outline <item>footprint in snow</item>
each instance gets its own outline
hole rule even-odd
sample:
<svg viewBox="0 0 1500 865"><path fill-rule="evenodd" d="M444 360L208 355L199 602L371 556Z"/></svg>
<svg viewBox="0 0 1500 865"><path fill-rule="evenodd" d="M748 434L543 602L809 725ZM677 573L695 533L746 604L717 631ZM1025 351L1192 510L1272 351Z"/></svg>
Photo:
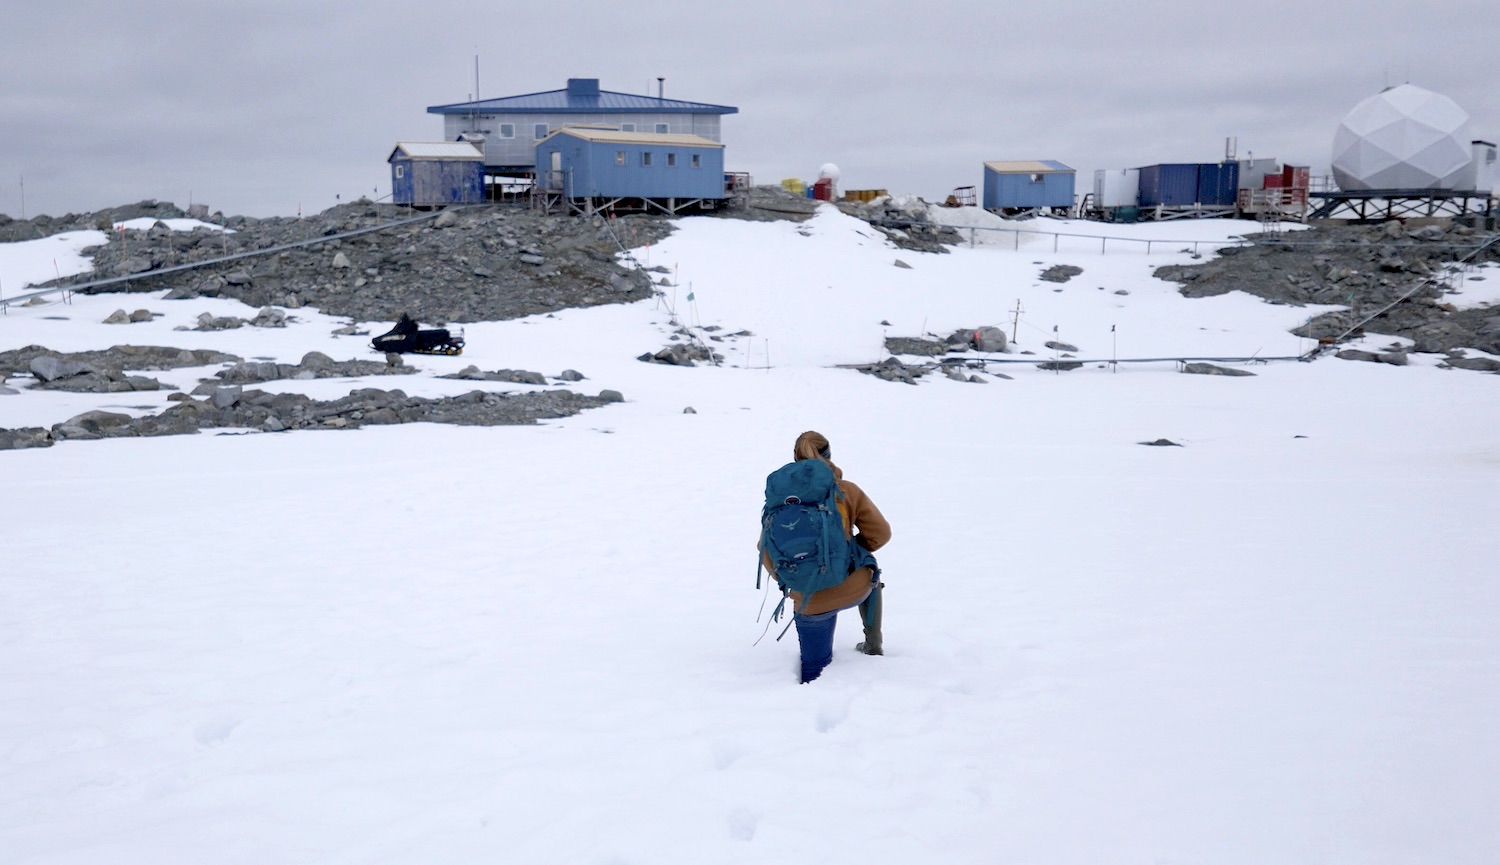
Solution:
<svg viewBox="0 0 1500 865"><path fill-rule="evenodd" d="M216 745L226 740L242 722L242 718L227 716L221 716L204 721L195 729L194 737L199 743L208 746Z"/></svg>
<svg viewBox="0 0 1500 865"><path fill-rule="evenodd" d="M734 839L747 842L753 840L758 824L758 818L755 814L744 808L736 808L729 813L727 819L730 837Z"/></svg>

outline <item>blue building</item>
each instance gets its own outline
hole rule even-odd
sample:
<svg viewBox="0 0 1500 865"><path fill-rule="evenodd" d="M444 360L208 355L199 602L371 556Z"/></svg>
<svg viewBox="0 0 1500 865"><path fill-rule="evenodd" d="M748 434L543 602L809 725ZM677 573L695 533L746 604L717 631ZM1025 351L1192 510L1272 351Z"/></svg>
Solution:
<svg viewBox="0 0 1500 865"><path fill-rule="evenodd" d="M984 175L982 205L984 209L1005 215L1013 215L1036 212L1068 211L1074 203L1076 173L1073 168L1054 160L1027 160L1023 161L988 161L984 163Z"/></svg>
<svg viewBox="0 0 1500 865"><path fill-rule="evenodd" d="M739 112L735 107L663 98L660 78L656 97L600 90L598 78L572 78L564 89L493 99L428 107L427 112L443 116L445 140L469 140L482 148L488 175L528 176L536 165L534 147L558 129L569 125L603 127L629 133L692 135L719 142L721 116Z"/></svg>
<svg viewBox="0 0 1500 865"><path fill-rule="evenodd" d="M475 203L483 200L483 154L468 142L398 142L388 158L391 168L393 203L416 206L438 206L461 203Z"/></svg>
<svg viewBox="0 0 1500 865"><path fill-rule="evenodd" d="M645 133L582 127L563 127L536 145L534 168L537 180L537 194L544 197L549 209L558 206L581 212L620 209L658 210L672 215L684 210L716 209L727 199L723 144L698 135Z"/></svg>

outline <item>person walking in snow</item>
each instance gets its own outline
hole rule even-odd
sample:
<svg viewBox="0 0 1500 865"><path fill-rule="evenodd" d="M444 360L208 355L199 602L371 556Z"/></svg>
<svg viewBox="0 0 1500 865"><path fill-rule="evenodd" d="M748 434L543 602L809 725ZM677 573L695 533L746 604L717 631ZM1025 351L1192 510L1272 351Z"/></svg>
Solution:
<svg viewBox="0 0 1500 865"><path fill-rule="evenodd" d="M872 554L882 548L891 538L891 527L869 496L857 485L843 478L842 472L831 460L831 446L826 437L814 430L799 435L794 445L794 464L809 460L818 460L826 464L837 484L837 507L842 519L844 537L854 544L853 567L842 582L814 591L806 599L800 591L790 591L801 656L801 683L815 680L831 661L834 631L838 612L858 606L864 626L864 640L855 645L857 650L869 655L882 655L882 587ZM762 563L774 577L776 571L763 534L761 547Z"/></svg>

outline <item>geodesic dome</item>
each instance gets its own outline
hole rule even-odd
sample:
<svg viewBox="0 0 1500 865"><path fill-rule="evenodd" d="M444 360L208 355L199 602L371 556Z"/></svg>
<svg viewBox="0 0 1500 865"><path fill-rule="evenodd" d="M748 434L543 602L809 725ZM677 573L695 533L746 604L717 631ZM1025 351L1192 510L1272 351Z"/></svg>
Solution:
<svg viewBox="0 0 1500 865"><path fill-rule="evenodd" d="M1408 83L1388 89L1359 103L1342 121L1334 137L1332 170L1338 186L1345 191L1398 189L1411 190L1456 188L1472 157L1468 136L1469 115L1451 99Z"/></svg>

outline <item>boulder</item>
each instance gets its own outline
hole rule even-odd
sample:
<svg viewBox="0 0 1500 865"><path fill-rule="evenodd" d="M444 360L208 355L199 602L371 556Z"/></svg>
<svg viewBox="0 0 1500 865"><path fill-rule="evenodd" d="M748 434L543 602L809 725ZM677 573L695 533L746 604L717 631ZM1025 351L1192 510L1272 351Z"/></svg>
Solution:
<svg viewBox="0 0 1500 865"><path fill-rule="evenodd" d="M222 409L230 408L240 400L243 394L243 390L239 385L214 388L209 401L215 408Z"/></svg>
<svg viewBox="0 0 1500 865"><path fill-rule="evenodd" d="M117 309L106 318L102 323L109 324L127 324L131 322L129 314L124 309Z"/></svg>
<svg viewBox="0 0 1500 865"><path fill-rule="evenodd" d="M1082 268L1070 265L1059 264L1050 267L1040 274L1040 280L1056 283L1064 283L1083 272Z"/></svg>
<svg viewBox="0 0 1500 865"><path fill-rule="evenodd" d="M282 328L287 326L287 318L285 312L272 306L267 306L260 309L256 316L248 323L253 326L264 328Z"/></svg>
<svg viewBox="0 0 1500 865"><path fill-rule="evenodd" d="M1181 371L1188 374L1195 374L1229 376L1254 376L1255 373L1241 369L1227 368L1204 362L1191 362L1185 364Z"/></svg>
<svg viewBox="0 0 1500 865"><path fill-rule="evenodd" d="M34 376L43 383L47 383L80 375L98 372L97 368L90 364L79 361L69 360L44 355L33 358L28 367Z"/></svg>
<svg viewBox="0 0 1500 865"><path fill-rule="evenodd" d="M1449 357L1441 365L1459 369L1487 372L1500 372L1500 361L1488 358Z"/></svg>
<svg viewBox="0 0 1500 865"><path fill-rule="evenodd" d="M977 329L973 332L972 343L975 349L982 352L1006 352L1008 345L1007 337L1004 330L995 326L985 326Z"/></svg>
<svg viewBox="0 0 1500 865"><path fill-rule="evenodd" d="M120 413L104 411L90 411L75 416L53 427L54 437L73 438L96 438L113 429L128 426L132 420L131 416Z"/></svg>
<svg viewBox="0 0 1500 865"><path fill-rule="evenodd" d="M55 441L48 429L31 427L14 429L0 429L0 450L7 450L22 449L51 446Z"/></svg>

